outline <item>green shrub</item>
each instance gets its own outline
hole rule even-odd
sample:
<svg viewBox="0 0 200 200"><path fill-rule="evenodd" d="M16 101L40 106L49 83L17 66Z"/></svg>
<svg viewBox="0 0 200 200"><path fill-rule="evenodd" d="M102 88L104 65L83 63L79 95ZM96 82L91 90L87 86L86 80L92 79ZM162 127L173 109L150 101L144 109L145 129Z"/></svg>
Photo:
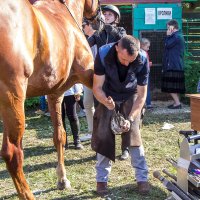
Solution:
<svg viewBox="0 0 200 200"><path fill-rule="evenodd" d="M184 67L185 75L185 82L186 90L186 94L193 94L197 93L197 87L198 81L200 77L200 72L199 74L200 68L200 63L199 61L195 61L195 58L193 58L191 53L186 53L185 58L185 65L184 63L185 69Z"/></svg>
<svg viewBox="0 0 200 200"><path fill-rule="evenodd" d="M29 98L25 100L25 109L29 108L33 108L39 105L40 101L39 97L31 97L33 98Z"/></svg>

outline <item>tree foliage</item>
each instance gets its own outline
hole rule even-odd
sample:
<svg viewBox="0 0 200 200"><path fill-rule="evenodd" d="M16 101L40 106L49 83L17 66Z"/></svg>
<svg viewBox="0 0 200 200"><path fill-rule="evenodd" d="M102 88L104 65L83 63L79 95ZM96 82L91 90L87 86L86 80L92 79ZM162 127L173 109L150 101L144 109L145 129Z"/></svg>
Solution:
<svg viewBox="0 0 200 200"><path fill-rule="evenodd" d="M191 53L186 53L185 58L185 69L184 67L185 74L185 79L186 93L191 94L197 93L197 86L200 76L200 62L195 60L192 55Z"/></svg>
<svg viewBox="0 0 200 200"><path fill-rule="evenodd" d="M40 97L31 97L33 98L29 98L25 100L25 108L27 109L28 108L32 108L38 106L40 101L39 98Z"/></svg>

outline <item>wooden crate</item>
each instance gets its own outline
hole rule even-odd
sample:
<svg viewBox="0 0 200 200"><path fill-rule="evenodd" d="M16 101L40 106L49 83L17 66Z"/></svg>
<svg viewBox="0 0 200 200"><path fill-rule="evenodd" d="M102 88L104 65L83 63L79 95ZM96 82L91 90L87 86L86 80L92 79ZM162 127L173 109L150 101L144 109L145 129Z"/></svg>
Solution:
<svg viewBox="0 0 200 200"><path fill-rule="evenodd" d="M185 95L189 97L190 97L190 101L191 113L191 127L193 130L200 131L200 94L192 94L188 95Z"/></svg>

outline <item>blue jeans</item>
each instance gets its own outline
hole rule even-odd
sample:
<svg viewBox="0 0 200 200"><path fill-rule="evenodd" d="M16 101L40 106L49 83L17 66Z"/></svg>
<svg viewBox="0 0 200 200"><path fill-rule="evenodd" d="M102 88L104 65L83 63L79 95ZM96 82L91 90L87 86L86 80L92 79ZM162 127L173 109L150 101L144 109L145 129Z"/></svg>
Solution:
<svg viewBox="0 0 200 200"><path fill-rule="evenodd" d="M150 106L151 104L151 99L150 86L150 79L148 79L147 90L146 104L146 106Z"/></svg>
<svg viewBox="0 0 200 200"><path fill-rule="evenodd" d="M200 80L198 81L197 92L200 93Z"/></svg>
<svg viewBox="0 0 200 200"><path fill-rule="evenodd" d="M148 169L144 155L144 151L143 146L139 146L141 147L129 147L129 151L131 158L131 164L132 166L135 170L135 177L137 182L146 181L148 180ZM98 153L97 155L96 174L96 181L99 182L108 182L108 177L111 171L111 168L112 164L111 160L104 156Z"/></svg>
<svg viewBox="0 0 200 200"><path fill-rule="evenodd" d="M45 96L40 96L40 110L45 111L47 110L46 101Z"/></svg>

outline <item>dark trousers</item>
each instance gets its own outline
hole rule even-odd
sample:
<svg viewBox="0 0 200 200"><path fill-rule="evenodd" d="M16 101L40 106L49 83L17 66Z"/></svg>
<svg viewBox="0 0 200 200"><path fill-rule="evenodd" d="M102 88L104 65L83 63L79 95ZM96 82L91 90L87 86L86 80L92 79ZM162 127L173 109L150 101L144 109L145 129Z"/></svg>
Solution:
<svg viewBox="0 0 200 200"><path fill-rule="evenodd" d="M76 111L76 101L74 95L69 95L71 96L65 96L62 103L62 120L65 131L66 131L65 116L66 115L67 115L70 125L71 130L73 135L74 143L75 145L79 143L80 142L79 135L80 130L79 121ZM66 140L66 144L67 146L67 142Z"/></svg>
<svg viewBox="0 0 200 200"><path fill-rule="evenodd" d="M82 110L84 110L83 97L81 94L80 100L76 103L78 103Z"/></svg>

